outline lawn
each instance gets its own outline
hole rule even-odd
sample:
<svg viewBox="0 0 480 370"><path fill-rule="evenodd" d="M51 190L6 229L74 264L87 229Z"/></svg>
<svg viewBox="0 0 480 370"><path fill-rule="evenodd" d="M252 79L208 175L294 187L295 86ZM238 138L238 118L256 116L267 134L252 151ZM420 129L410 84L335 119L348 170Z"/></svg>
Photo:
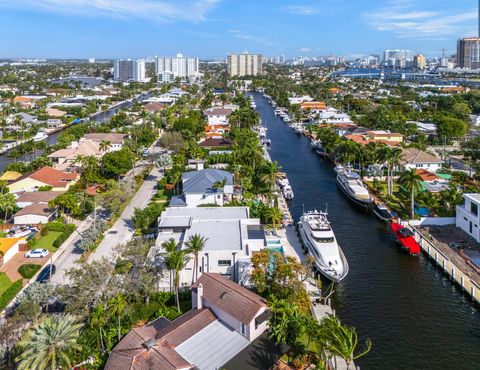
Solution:
<svg viewBox="0 0 480 370"><path fill-rule="evenodd" d="M0 297L4 292L4 291L8 289L12 283L10 279L8 277L4 272L0 272Z"/></svg>
<svg viewBox="0 0 480 370"><path fill-rule="evenodd" d="M38 249L36 248L46 249L51 252L54 252L58 249L53 246L54 241L63 233L59 231L49 231L46 235L42 236L33 243L32 249Z"/></svg>

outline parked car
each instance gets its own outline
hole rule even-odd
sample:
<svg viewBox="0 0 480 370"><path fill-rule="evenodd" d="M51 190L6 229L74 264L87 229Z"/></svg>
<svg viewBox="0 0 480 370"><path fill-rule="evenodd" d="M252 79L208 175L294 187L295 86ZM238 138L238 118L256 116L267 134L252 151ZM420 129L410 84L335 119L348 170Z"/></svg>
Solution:
<svg viewBox="0 0 480 370"><path fill-rule="evenodd" d="M30 258L42 258L46 257L49 253L49 251L45 249L34 249L36 250L31 250L26 252L25 255L25 257Z"/></svg>
<svg viewBox="0 0 480 370"><path fill-rule="evenodd" d="M39 274L37 277L36 281L40 283L43 283L48 281L51 275L54 275L56 271L56 269L55 265L51 264L48 264Z"/></svg>

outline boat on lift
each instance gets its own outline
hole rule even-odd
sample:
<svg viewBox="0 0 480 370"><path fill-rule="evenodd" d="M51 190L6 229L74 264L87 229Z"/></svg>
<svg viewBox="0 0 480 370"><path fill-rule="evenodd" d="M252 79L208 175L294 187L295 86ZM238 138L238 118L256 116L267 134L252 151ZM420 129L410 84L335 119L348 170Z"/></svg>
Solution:
<svg viewBox="0 0 480 370"><path fill-rule="evenodd" d="M288 200L290 200L294 198L294 195L292 187L288 184L284 186L282 190L283 196Z"/></svg>
<svg viewBox="0 0 480 370"><path fill-rule="evenodd" d="M402 225L395 222L391 224L391 228L395 235L402 248L403 249L413 256L420 254L421 248L414 238L414 235L410 229L406 228Z"/></svg>
<svg viewBox="0 0 480 370"><path fill-rule="evenodd" d="M374 215L380 220L386 222L391 222L394 216L387 206L382 204L376 204L373 209Z"/></svg>

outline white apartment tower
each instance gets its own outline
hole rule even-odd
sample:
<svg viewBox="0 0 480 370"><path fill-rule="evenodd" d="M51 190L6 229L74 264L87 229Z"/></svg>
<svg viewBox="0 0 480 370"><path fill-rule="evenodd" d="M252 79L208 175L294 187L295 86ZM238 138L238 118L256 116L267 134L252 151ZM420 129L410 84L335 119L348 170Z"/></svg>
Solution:
<svg viewBox="0 0 480 370"><path fill-rule="evenodd" d="M232 54L228 55L228 72L231 77L240 76L253 76L258 75L263 73L263 58L261 54L250 54L246 52L242 54Z"/></svg>
<svg viewBox="0 0 480 370"><path fill-rule="evenodd" d="M199 62L198 58L194 58L186 57L182 54L177 54L177 57L156 57L156 74L158 75L167 72L172 73L176 79L176 77L184 78L189 77L196 77L199 73Z"/></svg>
<svg viewBox="0 0 480 370"><path fill-rule="evenodd" d="M132 60L128 59L126 60L116 60L114 64L114 79L118 81L127 82L132 81L141 82L145 82L145 61L142 59L136 60Z"/></svg>

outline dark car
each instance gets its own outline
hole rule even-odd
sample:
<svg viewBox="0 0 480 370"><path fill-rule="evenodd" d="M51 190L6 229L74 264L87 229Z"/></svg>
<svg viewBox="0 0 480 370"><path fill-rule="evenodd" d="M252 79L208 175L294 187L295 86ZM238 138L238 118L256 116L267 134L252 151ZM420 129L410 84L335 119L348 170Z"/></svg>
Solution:
<svg viewBox="0 0 480 370"><path fill-rule="evenodd" d="M50 275L54 275L56 271L56 269L55 265L51 264L48 264L39 274L36 280L37 282L42 283L49 281ZM51 269L51 273L50 271Z"/></svg>

